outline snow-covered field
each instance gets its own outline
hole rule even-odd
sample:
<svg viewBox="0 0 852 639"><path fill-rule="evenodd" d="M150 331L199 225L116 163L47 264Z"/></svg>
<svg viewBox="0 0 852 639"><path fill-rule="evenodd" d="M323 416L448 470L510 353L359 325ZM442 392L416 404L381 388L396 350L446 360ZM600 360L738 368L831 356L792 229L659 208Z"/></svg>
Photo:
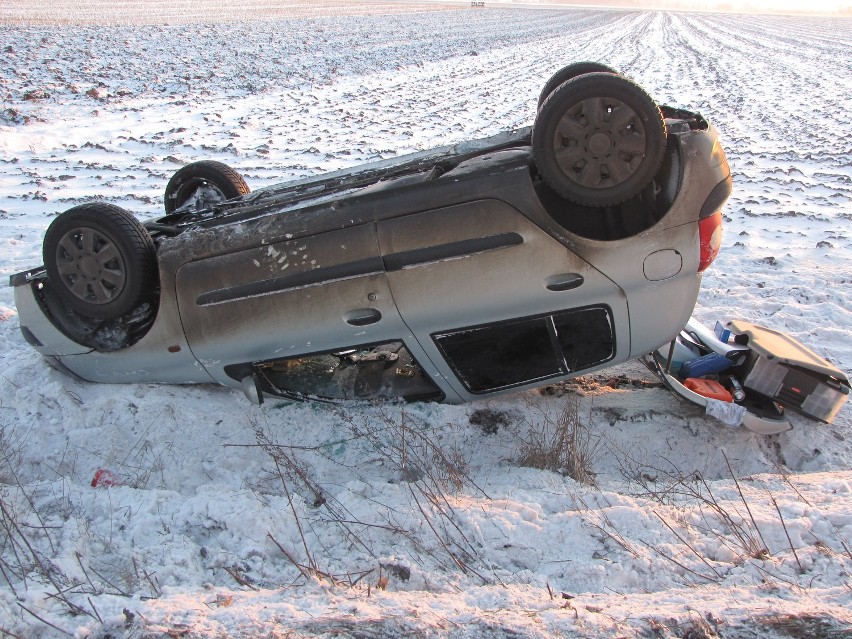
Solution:
<svg viewBox="0 0 852 639"><path fill-rule="evenodd" d="M474 405L331 406L272 402L253 408L240 393L213 386L87 385L55 373L23 342L10 287L0 287L0 637L42 637L809 637L852 637L852 402L828 426L793 416L794 431L769 437L724 427L660 389L638 365L588 377L547 394L528 392ZM0 251L3 277L40 264L42 234L55 214L89 198L105 198L147 218L161 212L163 185L176 168L195 159L219 159L239 169L252 188L529 124L541 85L552 72L572 60L598 60L622 69L661 102L700 110L719 127L735 174L735 191L727 206L724 249L706 276L696 315L705 322L737 317L789 332L852 374L852 137L847 106L852 95L852 31L849 20L578 10L487 9L168 26L60 27L0 26ZM523 465L524 458L548 458L550 434L574 428L574 457L587 482ZM571 459L541 459L565 470Z"/></svg>

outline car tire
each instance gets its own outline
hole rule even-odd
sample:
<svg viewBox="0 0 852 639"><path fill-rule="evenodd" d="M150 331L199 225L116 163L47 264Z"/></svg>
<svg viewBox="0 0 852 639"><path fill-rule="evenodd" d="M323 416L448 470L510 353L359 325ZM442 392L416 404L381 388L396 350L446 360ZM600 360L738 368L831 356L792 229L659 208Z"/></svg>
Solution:
<svg viewBox="0 0 852 639"><path fill-rule="evenodd" d="M583 205L602 207L618 204L632 198L651 182L662 163L665 154L666 134L665 122L658 106L650 96L636 84L621 76L608 73L589 73L571 79L552 91L537 113L532 134L532 149L536 167L543 181L564 198Z"/></svg>
<svg viewBox="0 0 852 639"><path fill-rule="evenodd" d="M618 71L602 63L584 61L570 64L556 72L545 84L538 99L537 108L540 108L549 95L558 87L565 82L581 75L589 73L605 73L618 74Z"/></svg>
<svg viewBox="0 0 852 639"><path fill-rule="evenodd" d="M197 205L199 209L249 193L250 189L241 175L224 163L208 160L191 163L176 171L168 183L164 194L164 204L166 213L170 214L187 203L193 196L197 196L200 188L207 187L200 196Z"/></svg>
<svg viewBox="0 0 852 639"><path fill-rule="evenodd" d="M156 282L156 255L153 240L141 223L127 211L108 203L94 202L72 208L59 215L46 230L43 246L43 256L50 289L71 309L81 315L94 319L114 319L126 314L152 295Z"/></svg>

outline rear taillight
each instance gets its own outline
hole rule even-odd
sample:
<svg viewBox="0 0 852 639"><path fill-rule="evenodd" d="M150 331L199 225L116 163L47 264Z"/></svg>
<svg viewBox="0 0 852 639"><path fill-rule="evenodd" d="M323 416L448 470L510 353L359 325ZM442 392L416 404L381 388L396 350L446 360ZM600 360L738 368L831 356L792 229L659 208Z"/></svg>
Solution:
<svg viewBox="0 0 852 639"><path fill-rule="evenodd" d="M698 272L702 272L707 269L717 256L721 247L722 231L722 216L721 211L717 211L699 221L700 257Z"/></svg>

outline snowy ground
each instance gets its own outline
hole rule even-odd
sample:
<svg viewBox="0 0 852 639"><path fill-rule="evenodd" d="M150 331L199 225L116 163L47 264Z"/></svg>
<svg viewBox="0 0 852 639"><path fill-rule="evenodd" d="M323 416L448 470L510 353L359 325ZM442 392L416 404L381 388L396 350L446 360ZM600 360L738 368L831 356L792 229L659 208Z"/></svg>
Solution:
<svg viewBox="0 0 852 639"><path fill-rule="evenodd" d="M664 392L637 365L589 377L549 394L529 392L468 406L345 407L270 402L253 408L241 394L217 387L86 385L56 374L22 341L10 287L0 288L0 515L0 636L23 637L849 637L852 630L852 402L828 426L793 416L794 430L771 438L725 427ZM174 169L193 159L219 159L236 167L253 187L530 124L539 87L562 64L583 59L604 61L638 80L658 101L700 110L720 128L735 175L735 191L727 207L724 250L706 275L697 313L700 319L741 318L789 332L852 374L852 133L844 107L852 94L852 28L843 20L577 10L503 10L491 8L183 26L87 27L0 27L0 251L3 277L41 263L41 236L54 214L88 198L105 198L147 218L161 212L163 187ZM590 473L587 483L521 464L565 419L577 418L579 466ZM99 468L109 471L114 486L90 485Z"/></svg>
<svg viewBox="0 0 852 639"><path fill-rule="evenodd" d="M6 0L0 7L0 21L6 24L57 26L62 25L159 25L207 25L211 23L303 18L320 18L330 16L384 15L417 11L437 11L465 5L459 0L443 0L443 5L431 1L401 0L298 0L161 0L153 2L142 0L127 0L120 2L112 0L51 0L47 2L33 2L29 0Z"/></svg>

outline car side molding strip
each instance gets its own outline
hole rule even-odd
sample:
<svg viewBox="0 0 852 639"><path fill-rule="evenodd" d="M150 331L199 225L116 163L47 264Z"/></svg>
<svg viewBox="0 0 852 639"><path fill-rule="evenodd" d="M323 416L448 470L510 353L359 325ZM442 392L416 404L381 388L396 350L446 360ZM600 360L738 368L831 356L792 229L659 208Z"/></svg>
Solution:
<svg viewBox="0 0 852 639"><path fill-rule="evenodd" d="M387 271L392 272L445 260L460 258L489 251L512 247L522 244L524 240L520 233L508 232L489 236L465 240L444 244L394 253L384 256L383 261Z"/></svg>
<svg viewBox="0 0 852 639"><path fill-rule="evenodd" d="M455 259L490 251L521 245L525 241L520 234L512 232L499 234L395 253L382 257L370 258L328 267L323 267L300 273L263 280L207 292L200 295L196 300L197 306L206 306L277 293L295 289L321 285L329 282L355 278L380 273L385 270L390 272L450 259Z"/></svg>
<svg viewBox="0 0 852 639"><path fill-rule="evenodd" d="M327 267L322 267L304 272L249 283L207 292L200 295L196 300L197 306L205 306L225 303L237 300L267 295L302 288L317 286L330 282L343 280L381 273L383 269L383 264L381 258L375 257Z"/></svg>

